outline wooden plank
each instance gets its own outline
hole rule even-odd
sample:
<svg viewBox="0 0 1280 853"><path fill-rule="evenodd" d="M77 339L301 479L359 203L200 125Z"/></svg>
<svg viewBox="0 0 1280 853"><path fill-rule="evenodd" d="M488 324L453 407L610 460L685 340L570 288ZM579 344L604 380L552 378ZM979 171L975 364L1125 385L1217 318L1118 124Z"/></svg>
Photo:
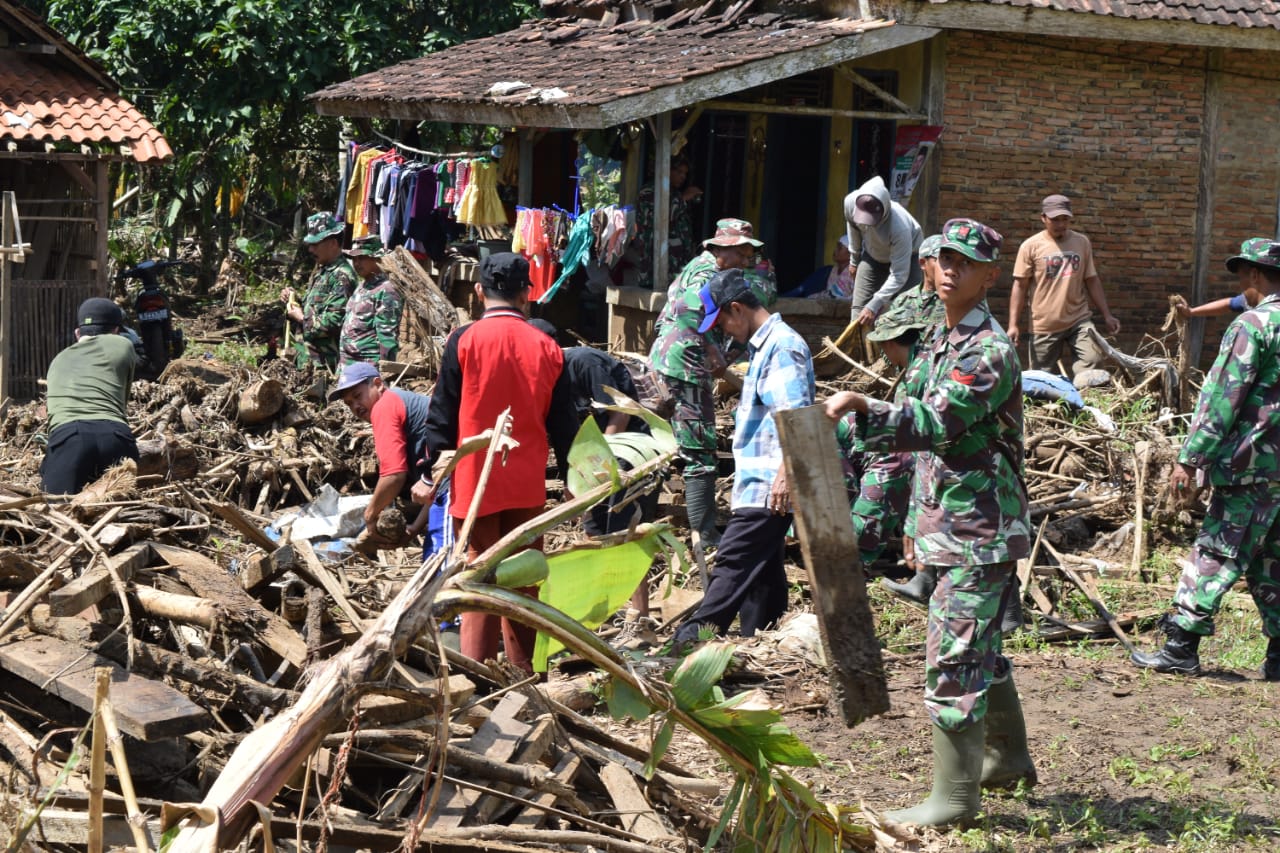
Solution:
<svg viewBox="0 0 1280 853"><path fill-rule="evenodd" d="M527 703L527 697L520 693L511 692L504 695L471 739L470 750L491 759L505 762L510 760L518 748L521 741L530 731L529 725L516 719ZM430 825L434 830L460 827L471 805L479 798L477 792L466 790L446 782L441 791L439 808Z"/></svg>
<svg viewBox="0 0 1280 853"><path fill-rule="evenodd" d="M555 720L549 715L545 715L536 721L524 737L512 756L511 763L523 766L538 765L551 746L555 735ZM472 806L467 815L467 822L476 825L488 824L504 802L501 798L491 795L481 795ZM511 791L514 786L503 783L494 783L493 788L504 791ZM521 788L519 795L525 797L532 792Z"/></svg>
<svg viewBox="0 0 1280 853"><path fill-rule="evenodd" d="M49 595L50 614L54 616L72 616L80 613L88 607L98 602L112 593L112 576L107 566L96 563L92 568L60 589L52 591ZM154 556L150 542L143 542L131 546L119 554L107 559L123 582L129 581L135 573L149 564Z"/></svg>
<svg viewBox="0 0 1280 853"><path fill-rule="evenodd" d="M295 550L292 545L286 544L272 550L268 553L257 553L245 561L239 573L240 585L247 591L275 579L279 575L295 567L297 562Z"/></svg>
<svg viewBox="0 0 1280 853"><path fill-rule="evenodd" d="M572 785L577 773L582 765L581 759L573 752L567 752L556 765L553 771L555 778L567 785ZM544 823L546 818L546 812L533 808L525 808L519 812L509 825L535 830ZM550 807L555 805L556 799L555 795L550 793L543 793L525 797L540 806Z"/></svg>
<svg viewBox="0 0 1280 853"><path fill-rule="evenodd" d="M824 652L832 672L832 695L847 726L851 727L870 716L889 710L890 703L880 646L877 639L851 519L849 503L832 424L821 405L776 413L788 482L795 513L796 526L809 579Z"/></svg>
<svg viewBox="0 0 1280 853"><path fill-rule="evenodd" d="M151 543L156 555L172 567L175 578L190 587L196 594L224 605L231 612L243 614L251 621L257 640L282 658L300 669L304 666L307 654L305 641L283 618L264 609L242 589L237 579L213 561L195 552L173 546Z"/></svg>
<svg viewBox="0 0 1280 853"><path fill-rule="evenodd" d="M607 764L601 768L599 775L613 802L622 829L647 838L662 841L673 837L653 810L630 771L616 764Z"/></svg>
<svg viewBox="0 0 1280 853"><path fill-rule="evenodd" d="M121 730L141 740L150 741L184 734L201 729L209 723L207 713L177 690L127 671L110 661L80 647L48 636L28 636L9 638L0 645L0 667L34 684L43 690L88 712L94 708L95 667L108 667L112 670L111 695Z"/></svg>
<svg viewBox="0 0 1280 853"><path fill-rule="evenodd" d="M66 845L78 848L84 845L89 834L89 816L87 808L82 811L52 807L42 811L29 840L38 839L45 844L57 847ZM106 849L133 849L136 844L127 817L122 814L105 814L103 818L102 833L103 844ZM10 821L13 827L20 826L29 816L29 810L25 810L18 815L6 819L0 826L11 836ZM48 849L47 847L37 848L28 845L24 849ZM154 845L154 834L149 831L149 835Z"/></svg>

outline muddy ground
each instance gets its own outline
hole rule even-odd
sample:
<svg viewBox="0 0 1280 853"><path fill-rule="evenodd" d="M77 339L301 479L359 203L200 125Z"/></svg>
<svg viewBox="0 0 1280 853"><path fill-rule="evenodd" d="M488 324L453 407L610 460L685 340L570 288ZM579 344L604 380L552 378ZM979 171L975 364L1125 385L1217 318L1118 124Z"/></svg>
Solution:
<svg viewBox="0 0 1280 853"><path fill-rule="evenodd" d="M1119 643L1103 640L1047 647L1025 636L1010 644L1039 781L1034 789L984 795L984 813L974 827L941 833L927 830L911 840L922 850L1052 851L1097 850L1262 851L1280 849L1280 802L1274 793L1280 765L1280 684L1263 682L1256 669L1230 669L1215 663L1229 639L1210 638L1202 647L1203 677L1187 678L1143 672L1133 667ZM924 682L922 653L885 655L892 710L850 729L821 705L826 687L821 671L790 666L747 686L762 688L787 711L784 721L821 757L822 766L795 770L827 802L879 811L914 805L929 789L932 765L928 719L921 700ZM1244 624L1258 625L1247 596L1235 595L1229 603ZM680 751L686 763L697 765L697 747L686 743ZM1150 630L1133 638L1141 648L1154 646L1155 633Z"/></svg>

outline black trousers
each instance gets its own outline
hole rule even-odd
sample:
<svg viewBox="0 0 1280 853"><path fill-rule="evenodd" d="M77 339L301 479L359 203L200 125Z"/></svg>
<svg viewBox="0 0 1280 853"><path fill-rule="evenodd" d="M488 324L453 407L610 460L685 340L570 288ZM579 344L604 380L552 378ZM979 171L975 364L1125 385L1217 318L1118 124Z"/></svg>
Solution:
<svg viewBox="0 0 1280 853"><path fill-rule="evenodd" d="M50 434L45 456L40 469L43 491L48 494L70 494L80 492L83 487L97 478L109 468L125 458L139 460L139 454L134 436L126 424L108 420L75 421L59 426Z"/></svg>
<svg viewBox="0 0 1280 853"><path fill-rule="evenodd" d="M726 633L735 616L740 616L740 635L749 637L777 622L786 611L788 588L784 567L785 535L792 522L792 515L777 515L764 508L746 508L733 511L720 543L709 585L697 610L675 635L678 642L696 640L700 626L713 625L719 634Z"/></svg>

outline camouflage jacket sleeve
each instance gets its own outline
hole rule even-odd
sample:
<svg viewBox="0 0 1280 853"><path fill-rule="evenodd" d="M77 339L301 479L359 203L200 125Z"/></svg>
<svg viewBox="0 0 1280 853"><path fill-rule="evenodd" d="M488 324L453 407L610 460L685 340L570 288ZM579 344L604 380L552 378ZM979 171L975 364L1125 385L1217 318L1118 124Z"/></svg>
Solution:
<svg viewBox="0 0 1280 853"><path fill-rule="evenodd" d="M1280 479L1280 297L1269 297L1252 310L1244 313L1231 324L1223 338L1218 356L1203 385L1179 460L1182 464L1205 469L1212 486L1239 485Z"/></svg>
<svg viewBox="0 0 1280 853"><path fill-rule="evenodd" d="M354 289L354 274L348 265L338 263L328 266L318 272L314 283L306 295L303 307L303 323L302 336L304 340L311 341L329 338L336 339L342 327L348 298Z"/></svg>

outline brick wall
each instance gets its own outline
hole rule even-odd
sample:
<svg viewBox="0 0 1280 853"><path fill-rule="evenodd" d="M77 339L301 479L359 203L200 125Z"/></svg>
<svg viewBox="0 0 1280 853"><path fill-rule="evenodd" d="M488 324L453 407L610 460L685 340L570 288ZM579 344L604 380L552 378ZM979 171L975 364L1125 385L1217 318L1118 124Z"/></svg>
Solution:
<svg viewBox="0 0 1280 853"><path fill-rule="evenodd" d="M1207 294L1210 299L1236 294L1235 278L1226 271L1222 261L1237 252L1242 239L1254 236L1277 237L1277 204L1280 199L1280 161L1275 150L1280 139L1280 55L1257 51L1224 51L1222 70L1218 77L1221 100L1215 174L1211 255L1207 280ZM1229 318L1212 318L1206 321L1203 360L1212 359Z"/></svg>
<svg viewBox="0 0 1280 853"><path fill-rule="evenodd" d="M1044 195L1062 191L1073 199L1076 228L1089 236L1111 309L1122 322L1121 347L1132 350L1145 329L1157 330L1167 313L1170 292L1190 294L1206 58L1204 49L1062 38L955 32L948 36L939 205L941 218L970 215L998 229L1005 237L1006 262L991 304L1002 324L1007 320L1007 297L1017 245L1040 229L1039 202ZM1267 89L1274 107L1278 84Z"/></svg>

